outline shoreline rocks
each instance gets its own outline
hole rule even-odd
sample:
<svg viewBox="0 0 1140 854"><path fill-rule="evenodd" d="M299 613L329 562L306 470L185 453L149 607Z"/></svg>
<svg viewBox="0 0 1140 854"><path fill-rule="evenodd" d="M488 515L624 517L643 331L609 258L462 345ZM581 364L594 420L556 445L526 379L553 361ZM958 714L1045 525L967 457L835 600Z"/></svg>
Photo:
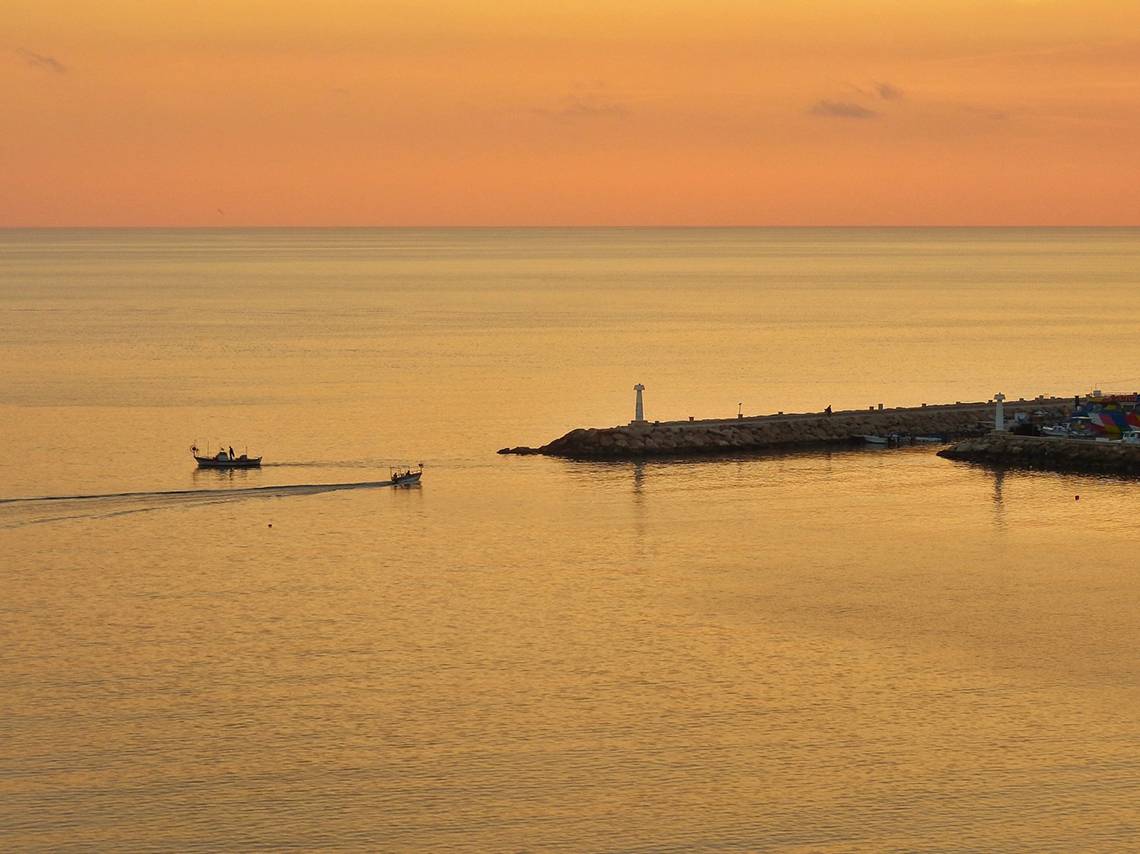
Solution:
<svg viewBox="0 0 1140 854"><path fill-rule="evenodd" d="M915 408L765 416L736 419L677 422L644 422L609 428L577 428L538 448L522 446L501 448L499 454L542 455L578 459L611 460L735 453L842 444L867 434L935 435L948 439L982 434L992 428L994 404L976 403ZM1046 422L1066 419L1071 399L1039 399L1006 403L1007 418L1018 412L1041 412Z"/></svg>

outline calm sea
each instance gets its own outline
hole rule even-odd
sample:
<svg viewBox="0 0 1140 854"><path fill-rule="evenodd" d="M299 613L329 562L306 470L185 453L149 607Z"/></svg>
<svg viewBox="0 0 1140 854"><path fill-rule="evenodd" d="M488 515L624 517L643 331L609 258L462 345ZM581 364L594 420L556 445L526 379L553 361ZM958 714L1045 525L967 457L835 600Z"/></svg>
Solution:
<svg viewBox="0 0 1140 854"><path fill-rule="evenodd" d="M1134 342L1140 310L1140 230L259 230L253 231L0 231L0 846L6 850L324 848L407 850L1125 850L1140 841L1140 483L1122 479L993 471L945 462L923 448L610 465L495 455L500 446L542 443L576 426L620 424L632 417L634 383L644 383L648 417L664 419L930 402L1140 389ZM261 471L197 472L187 448L194 442L265 454ZM390 464L425 463L421 489L329 488L385 480Z"/></svg>

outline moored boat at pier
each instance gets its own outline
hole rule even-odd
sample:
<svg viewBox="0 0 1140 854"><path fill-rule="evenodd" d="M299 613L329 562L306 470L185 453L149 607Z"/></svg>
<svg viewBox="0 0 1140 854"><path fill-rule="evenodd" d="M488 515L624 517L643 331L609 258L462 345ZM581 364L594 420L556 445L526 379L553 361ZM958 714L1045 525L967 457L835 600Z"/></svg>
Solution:
<svg viewBox="0 0 1140 854"><path fill-rule="evenodd" d="M865 434L858 437L863 439L867 444L879 446L896 446L909 443L913 441L913 437L909 435L896 432L893 432L885 436L872 434Z"/></svg>

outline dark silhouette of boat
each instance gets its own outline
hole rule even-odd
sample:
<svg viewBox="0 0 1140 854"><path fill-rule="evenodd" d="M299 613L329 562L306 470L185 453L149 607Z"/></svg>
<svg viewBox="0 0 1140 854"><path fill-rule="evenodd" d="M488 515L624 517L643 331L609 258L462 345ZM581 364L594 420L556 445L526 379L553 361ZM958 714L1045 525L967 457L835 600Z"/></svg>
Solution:
<svg viewBox="0 0 1140 854"><path fill-rule="evenodd" d="M419 463L418 470L412 470L410 467L401 472L397 469L391 472L391 483L395 486L409 486L419 484L423 473L423 464Z"/></svg>
<svg viewBox="0 0 1140 854"><path fill-rule="evenodd" d="M199 468L208 469L235 469L260 468L262 457L250 457L246 454L236 455L233 451L232 447L228 449L222 449L212 456L200 456L200 449L194 444L190 449Z"/></svg>

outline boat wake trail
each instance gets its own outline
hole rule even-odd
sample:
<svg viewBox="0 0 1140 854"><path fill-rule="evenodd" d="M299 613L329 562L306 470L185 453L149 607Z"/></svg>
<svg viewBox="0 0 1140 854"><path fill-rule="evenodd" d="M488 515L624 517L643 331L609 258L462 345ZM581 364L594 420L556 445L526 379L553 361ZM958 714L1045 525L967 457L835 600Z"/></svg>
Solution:
<svg viewBox="0 0 1140 854"><path fill-rule="evenodd" d="M381 488L393 486L392 480L345 483L332 483L205 489L126 492L117 493L5 498L0 498L0 528L7 528L84 518L107 517L179 507L190 507L255 498L306 496L338 491Z"/></svg>
<svg viewBox="0 0 1140 854"><path fill-rule="evenodd" d="M348 483L303 484L273 486L180 490L127 492L102 494L86 494L55 496L0 498L0 505L5 504L62 501L80 501L135 498L166 498L184 496L196 498L213 497L227 498L232 497L280 495L305 495L337 490L379 488L393 485L391 480Z"/></svg>
<svg viewBox="0 0 1140 854"><path fill-rule="evenodd" d="M278 468L313 468L336 469L365 469L374 470L388 468L397 465L397 462L372 459L361 459L357 460L336 460L330 461L322 460L274 461L262 463L261 469Z"/></svg>

